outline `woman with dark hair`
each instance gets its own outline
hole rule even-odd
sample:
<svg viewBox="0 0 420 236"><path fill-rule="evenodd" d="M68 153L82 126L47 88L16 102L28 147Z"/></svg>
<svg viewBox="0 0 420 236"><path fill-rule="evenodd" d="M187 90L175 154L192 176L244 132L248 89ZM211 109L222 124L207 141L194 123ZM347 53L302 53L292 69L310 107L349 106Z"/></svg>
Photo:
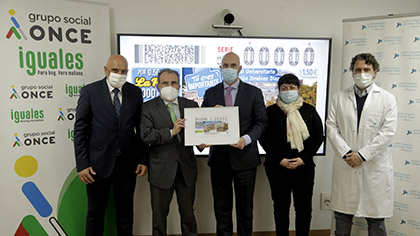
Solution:
<svg viewBox="0 0 420 236"><path fill-rule="evenodd" d="M310 229L312 206L312 200L315 172L315 165L313 158L319 148L324 141L323 126L322 122L316 110L312 105L305 103L299 94L300 82L298 78L292 74L285 74L279 79L278 84L279 94L276 104L267 107L268 125L265 132L261 138L260 143L266 152L265 170L270 184L272 199L274 203L274 214L277 236L289 236L289 214L291 202L291 194L293 194L293 199L295 211L295 222L296 236L308 236Z"/></svg>

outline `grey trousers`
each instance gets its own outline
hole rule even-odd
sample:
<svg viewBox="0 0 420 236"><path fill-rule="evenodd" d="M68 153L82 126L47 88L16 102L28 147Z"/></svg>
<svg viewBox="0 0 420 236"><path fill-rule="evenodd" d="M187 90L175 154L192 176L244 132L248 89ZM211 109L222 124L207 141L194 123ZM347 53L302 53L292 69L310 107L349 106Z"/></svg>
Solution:
<svg viewBox="0 0 420 236"><path fill-rule="evenodd" d="M335 236L350 236L351 234L352 223L353 219L353 215L346 214L334 211L336 223ZM371 236L385 236L387 235L384 218L366 218L368 225L368 235Z"/></svg>
<svg viewBox="0 0 420 236"><path fill-rule="evenodd" d="M167 217L169 213L170 205L174 192L176 192L177 196L178 209L181 221L181 231L183 236L198 236L196 221L193 209L195 194L195 185L189 187L186 184L180 168L179 166L178 169L173 186L168 189L161 189L150 184L151 199L153 216L152 217L153 230L152 235L155 236L167 236Z"/></svg>

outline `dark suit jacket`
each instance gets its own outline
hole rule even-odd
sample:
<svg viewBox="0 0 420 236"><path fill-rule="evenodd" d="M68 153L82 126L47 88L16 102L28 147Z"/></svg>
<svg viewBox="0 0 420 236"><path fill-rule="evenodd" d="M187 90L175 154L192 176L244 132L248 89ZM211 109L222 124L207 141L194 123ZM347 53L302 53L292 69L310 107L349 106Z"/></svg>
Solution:
<svg viewBox="0 0 420 236"><path fill-rule="evenodd" d="M86 85L81 92L76 110L76 118L74 128L74 143L77 171L80 171L91 166L99 177L109 177L113 170L116 162L117 152L119 149L124 159L122 168L126 168L127 171L134 172L138 164L147 164L147 157L144 153L145 149L145 144L141 141L139 129L141 116L141 109L143 101L141 90L130 83L125 83L122 88L122 104L120 112L120 119L117 118L112 102L106 79L105 79Z"/></svg>
<svg viewBox="0 0 420 236"><path fill-rule="evenodd" d="M291 149L290 143L287 140L287 135L286 122L287 116L276 103L268 107L267 106L268 125L266 130L260 139L260 143L266 152L266 160L265 165L278 165L284 158L291 159L298 157L306 164L297 168L311 168L316 167L312 157L314 156L325 139L323 132L323 124L316 110L312 105L303 102L303 104L299 111L306 125L310 135L310 137L303 142L305 149L298 153L297 149ZM285 167L281 166L285 169Z"/></svg>
<svg viewBox="0 0 420 236"><path fill-rule="evenodd" d="M191 186L195 184L197 179L197 165L192 146L184 146L184 128L179 134L181 142L179 142L177 136L171 137L170 130L174 126L167 107L161 97L156 98L143 104L143 109L141 125L141 137L145 143L151 145L150 150L149 181L153 185L159 188L165 189L169 189L174 182L179 162L187 186ZM199 107L196 102L180 97L178 99L181 119L184 117L184 108L193 107Z"/></svg>
<svg viewBox="0 0 420 236"><path fill-rule="evenodd" d="M240 81L236 98L234 105L239 107L240 131L240 136L248 134L253 141L242 150L226 145L211 146L208 163L210 167L224 168L224 159L229 158L231 166L234 170L244 170L256 167L261 163L257 145L257 141L262 134L266 126L267 122L266 112L262 93L260 89L244 82ZM213 107L218 104L225 106L224 91L223 82L206 91L202 105L202 107Z"/></svg>

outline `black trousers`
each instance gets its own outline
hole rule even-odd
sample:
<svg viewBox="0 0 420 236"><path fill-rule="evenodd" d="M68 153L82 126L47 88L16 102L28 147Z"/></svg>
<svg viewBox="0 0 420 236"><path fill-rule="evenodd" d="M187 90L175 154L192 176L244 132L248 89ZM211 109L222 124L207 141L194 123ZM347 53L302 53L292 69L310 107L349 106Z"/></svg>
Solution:
<svg viewBox="0 0 420 236"><path fill-rule="evenodd" d="M256 175L256 168L240 171L233 171L230 167L222 168L211 167L211 182L214 201L214 208L216 219L216 230L217 236L231 236L233 233L232 212L233 208L233 196L232 181L233 183L233 187L235 191L235 203L237 222L237 236L251 236L253 228L253 200Z"/></svg>
<svg viewBox="0 0 420 236"><path fill-rule="evenodd" d="M291 196L293 193L293 199L295 211L295 222L296 236L308 236L310 229L312 206L312 200L315 172L314 167L305 166L299 167L294 170L290 170L283 167L277 163L266 163L265 166L266 173L269 181L274 208L274 214L277 236L289 236L289 226L290 222L289 217L291 201Z"/></svg>
<svg viewBox="0 0 420 236"><path fill-rule="evenodd" d="M94 176L95 182L91 184L87 184L88 208L86 223L86 236L101 236L104 232L104 219L110 193L111 186L114 194L114 201L116 213L117 236L132 236L134 211L133 210L133 200L136 182L136 174L131 169L133 168L126 168L123 164L124 161L118 160L110 178L103 178L98 176ZM123 158L123 155L118 158Z"/></svg>

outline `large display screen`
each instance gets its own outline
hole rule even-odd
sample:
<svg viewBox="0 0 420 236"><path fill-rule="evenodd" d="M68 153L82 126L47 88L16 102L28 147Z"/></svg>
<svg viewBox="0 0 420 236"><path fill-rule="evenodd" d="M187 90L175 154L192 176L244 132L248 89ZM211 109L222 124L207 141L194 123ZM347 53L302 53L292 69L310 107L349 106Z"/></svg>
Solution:
<svg viewBox="0 0 420 236"><path fill-rule="evenodd" d="M157 89L157 75L161 69L168 68L178 71L180 75L180 83L181 87L179 95L196 101L201 104L206 90L222 81L220 66L222 58L227 52L233 52L240 56L242 68L239 76L242 81L255 85L262 90L266 106L274 104L278 95L277 81L283 74L293 73L301 80L301 87L300 92L305 101L315 106L325 125L329 73L331 38L285 38L263 37L237 37L203 36L159 35L118 34L118 52L128 60L129 70L127 80L142 89L145 102L159 95ZM318 150L317 154L325 155L325 145ZM260 146L260 153L265 154L264 150ZM209 152L197 153L195 154L206 154Z"/></svg>

